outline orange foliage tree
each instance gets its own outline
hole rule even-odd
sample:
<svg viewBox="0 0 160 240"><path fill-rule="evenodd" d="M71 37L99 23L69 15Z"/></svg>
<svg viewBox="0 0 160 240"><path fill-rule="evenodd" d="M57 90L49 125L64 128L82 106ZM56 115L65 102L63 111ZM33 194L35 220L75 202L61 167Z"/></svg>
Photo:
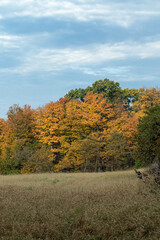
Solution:
<svg viewBox="0 0 160 240"><path fill-rule="evenodd" d="M83 103L77 100L72 100L71 102L67 103L66 107L67 111L64 127L66 129L70 128L70 142L68 142L68 148L66 152L65 156L55 167L55 171L59 171L63 169L73 169L83 164L87 165L89 161L87 156L90 151L90 156L94 154L97 157L94 157L95 161L94 165L98 167L100 160L100 155L98 158L98 153L96 149L99 146L98 133L102 132L104 128L108 128L107 124L114 118L115 114L112 107L112 104L108 102L104 96L100 94L94 93L88 93L85 98ZM85 144L88 146L88 151L84 148ZM97 138L94 134L94 140L93 138L93 134L97 133ZM64 133L64 140L66 136ZM83 147L83 152L82 150Z"/></svg>
<svg viewBox="0 0 160 240"><path fill-rule="evenodd" d="M56 162L59 157L60 159L61 149L61 140L63 137L61 126L63 125L64 119L66 116L66 102L68 102L68 98L61 98L59 101L55 102L51 102L48 104L43 108L38 108L35 114L36 129L35 132L36 136L39 140L42 143L50 146L51 150L53 154L52 155L51 160Z"/></svg>
<svg viewBox="0 0 160 240"><path fill-rule="evenodd" d="M147 108L149 108L155 106L156 104L160 104L160 88L148 88L150 89L144 88L140 88L139 91L139 96L137 100L133 104L133 110L136 112L143 111Z"/></svg>
<svg viewBox="0 0 160 240"><path fill-rule="evenodd" d="M28 144L29 143L33 143L34 141L34 129L35 125L34 118L34 112L29 105L25 105L23 108L17 105L14 105L10 107L8 112L7 114L8 118L7 123L10 130L13 136L15 144L23 146Z"/></svg>

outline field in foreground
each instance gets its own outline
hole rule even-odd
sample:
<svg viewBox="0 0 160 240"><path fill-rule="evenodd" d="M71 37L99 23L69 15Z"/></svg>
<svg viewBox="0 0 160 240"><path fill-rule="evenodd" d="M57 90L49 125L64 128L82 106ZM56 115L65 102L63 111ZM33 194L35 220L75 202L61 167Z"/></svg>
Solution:
<svg viewBox="0 0 160 240"><path fill-rule="evenodd" d="M126 172L100 173L67 173L22 175L4 176L0 176L0 239L9 240L31 240L35 239L44 240L106 240L110 239L114 240L141 239L160 240L160 193L151 192L140 180L136 178L134 171L124 171Z"/></svg>

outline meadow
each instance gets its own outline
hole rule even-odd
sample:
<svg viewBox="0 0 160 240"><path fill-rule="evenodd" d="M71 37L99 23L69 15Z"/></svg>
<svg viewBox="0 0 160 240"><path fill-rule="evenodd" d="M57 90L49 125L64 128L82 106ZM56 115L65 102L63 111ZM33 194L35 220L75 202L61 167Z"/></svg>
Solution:
<svg viewBox="0 0 160 240"><path fill-rule="evenodd" d="M156 240L160 240L160 194L158 190L154 191L147 185L137 178L133 170L127 171L112 172L96 173L60 173L28 174L5 176L0 176L0 240L31 240L35 239L40 240L130 240L139 239Z"/></svg>

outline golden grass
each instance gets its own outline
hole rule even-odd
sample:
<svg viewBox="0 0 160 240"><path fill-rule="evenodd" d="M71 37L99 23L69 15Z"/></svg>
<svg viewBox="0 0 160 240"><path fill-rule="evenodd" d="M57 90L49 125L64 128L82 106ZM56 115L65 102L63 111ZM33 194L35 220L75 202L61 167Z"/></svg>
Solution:
<svg viewBox="0 0 160 240"><path fill-rule="evenodd" d="M35 239L42 240L128 240L140 239L155 240L160 240L160 196L159 192L155 193L150 192L147 186L140 181L136 176L133 170L127 171L100 173L63 173L22 175L0 176L0 239L5 240L31 240Z"/></svg>

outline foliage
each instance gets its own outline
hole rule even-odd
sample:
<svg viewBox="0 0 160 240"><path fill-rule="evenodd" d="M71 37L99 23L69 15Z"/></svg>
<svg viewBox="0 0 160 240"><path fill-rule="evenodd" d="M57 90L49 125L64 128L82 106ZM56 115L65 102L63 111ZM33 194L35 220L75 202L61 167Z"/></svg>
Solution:
<svg viewBox="0 0 160 240"><path fill-rule="evenodd" d="M13 157L13 153L10 148L7 147L5 150L6 150L5 155L5 156L2 160L1 158L0 165L0 173L3 174L9 174L18 173L20 172L18 167L18 163Z"/></svg>
<svg viewBox="0 0 160 240"><path fill-rule="evenodd" d="M53 171L53 164L49 157L50 155L50 150L45 145L41 148L36 150L33 154L29 156L28 160L24 163L22 170L21 168L21 173L32 173L37 172L35 173L44 172Z"/></svg>
<svg viewBox="0 0 160 240"><path fill-rule="evenodd" d="M64 97L55 102L51 102L34 110L28 104L21 107L18 105L11 106L7 114L7 120L0 119L0 173L8 173L16 171L24 173L53 171L57 172L62 171L97 171L114 170L131 167L135 164L136 159L136 166L154 161L160 155L159 150L160 141L159 132L159 118L160 88L122 89L118 82L111 81L107 79L94 82L91 86L84 89L78 89L72 90ZM139 124L139 118L141 119Z"/></svg>
<svg viewBox="0 0 160 240"><path fill-rule="evenodd" d="M139 88L139 96L137 100L135 102L134 100L133 106L133 110L136 112L142 111L146 109L154 106L158 104L160 104L160 89L158 88L148 88L150 89L145 88L141 88L140 90Z"/></svg>
<svg viewBox="0 0 160 240"><path fill-rule="evenodd" d="M137 140L137 165L142 165L151 163L155 160L160 161L160 105L157 105L157 106L149 108L145 113L147 115L140 119L140 121L138 125Z"/></svg>
<svg viewBox="0 0 160 240"><path fill-rule="evenodd" d="M123 89L120 87L118 82L115 82L108 79L103 79L105 80L99 80L93 83L91 87L89 85L86 89L78 88L80 89L70 90L66 96L70 99L68 100L77 99L81 101L84 101L85 98L88 93L91 92L99 94L103 94L103 95L109 102L114 103L120 101L123 103L128 110L131 110L131 105L134 101L138 100L139 94L139 93L138 89L127 89L129 88Z"/></svg>
<svg viewBox="0 0 160 240"><path fill-rule="evenodd" d="M41 143L49 145L53 154L52 155L52 160L57 160L57 156L59 156L61 151L60 147L61 145L60 141L62 136L60 126L62 126L66 113L65 106L68 99L66 98L62 99L62 97L59 101L55 102L51 102L44 107L45 108L38 108L35 114L36 122L36 128L35 132L38 139Z"/></svg>
<svg viewBox="0 0 160 240"><path fill-rule="evenodd" d="M105 138L105 142L102 154L103 160L106 166L106 169L112 171L118 169L125 168L123 167L128 166L127 159L128 152L126 148L127 148L127 145L126 140L123 135L123 133L113 131L113 132L106 137Z"/></svg>
<svg viewBox="0 0 160 240"><path fill-rule="evenodd" d="M9 110L7 114L8 118L8 125L12 135L13 133L14 140L17 146L18 145L23 146L29 143L33 143L34 141L34 130L35 124L33 116L34 111L32 110L30 106L26 105L22 108L17 105L14 105L10 107Z"/></svg>
<svg viewBox="0 0 160 240"><path fill-rule="evenodd" d="M103 79L105 80L100 80L93 83L91 88L89 86L85 89L81 89L81 88L69 91L67 95L65 96L69 97L70 101L72 99L81 99L79 100L84 101L86 95L90 92L101 94L102 93L107 99L108 100L112 102L117 99L119 94L120 94L121 90L121 89L118 82L111 81L108 79Z"/></svg>

